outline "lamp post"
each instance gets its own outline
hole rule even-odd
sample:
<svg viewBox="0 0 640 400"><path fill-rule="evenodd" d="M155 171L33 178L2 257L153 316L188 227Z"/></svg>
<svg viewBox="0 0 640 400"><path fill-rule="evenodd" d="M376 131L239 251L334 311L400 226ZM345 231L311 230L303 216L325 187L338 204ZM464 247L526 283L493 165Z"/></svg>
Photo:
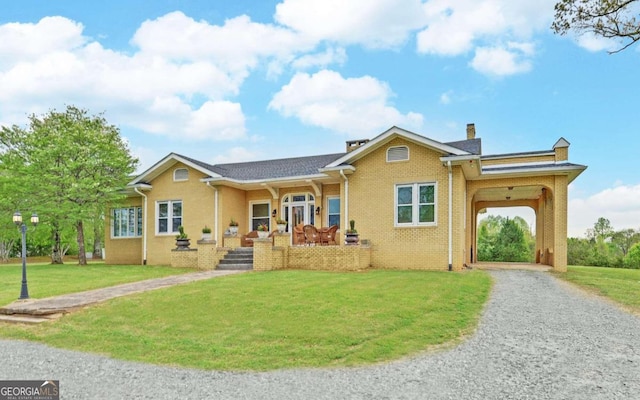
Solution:
<svg viewBox="0 0 640 400"><path fill-rule="evenodd" d="M13 221L19 228L21 232L22 236L22 280L21 293L19 299L29 299L27 280L26 271L26 235L27 227L25 223L23 223L21 213L18 211L13 214ZM31 223L35 226L37 226L39 219L36 213L33 213L31 217Z"/></svg>

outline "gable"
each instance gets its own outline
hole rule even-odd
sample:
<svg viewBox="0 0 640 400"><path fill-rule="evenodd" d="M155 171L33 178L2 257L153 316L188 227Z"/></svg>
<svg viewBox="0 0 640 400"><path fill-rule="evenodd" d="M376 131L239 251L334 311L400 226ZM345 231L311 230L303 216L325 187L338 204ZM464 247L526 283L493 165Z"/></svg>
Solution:
<svg viewBox="0 0 640 400"><path fill-rule="evenodd" d="M205 164L181 155L175 153L171 153L136 177L129 185L135 185L143 183L150 183L170 170L172 171L176 168L175 166L179 164L191 170L198 171L202 177L219 176L209 168Z"/></svg>
<svg viewBox="0 0 640 400"><path fill-rule="evenodd" d="M428 138L403 129L394 126L358 148L348 153L331 163L327 165L327 168L335 168L341 165L347 165L351 164L393 141L395 138L400 138L406 141L422 147L427 148L435 152L441 156L450 155L468 155L470 153L460 148L436 141Z"/></svg>

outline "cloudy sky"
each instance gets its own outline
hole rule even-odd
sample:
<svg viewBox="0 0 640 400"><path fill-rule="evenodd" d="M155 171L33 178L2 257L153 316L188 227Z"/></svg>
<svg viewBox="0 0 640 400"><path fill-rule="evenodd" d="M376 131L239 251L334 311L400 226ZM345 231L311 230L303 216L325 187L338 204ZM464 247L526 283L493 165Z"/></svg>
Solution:
<svg viewBox="0 0 640 400"><path fill-rule="evenodd" d="M172 151L211 163L243 161L342 152L345 140L373 137L395 125L440 141L464 140L466 124L473 122L482 141L484 155L550 149L561 136L570 141L570 161L590 166L570 187L569 234L580 237L601 216L609 219L615 229L640 228L640 175L631 163L640 159L639 88L640 46L633 47L613 56L606 53L617 45L588 36L560 37L550 31L555 0L234 0L159 0L149 1L23 0L3 3L0 13L0 124L26 125L27 116L72 104L104 115L110 123L117 125L144 169ZM532 212L524 218L533 220Z"/></svg>

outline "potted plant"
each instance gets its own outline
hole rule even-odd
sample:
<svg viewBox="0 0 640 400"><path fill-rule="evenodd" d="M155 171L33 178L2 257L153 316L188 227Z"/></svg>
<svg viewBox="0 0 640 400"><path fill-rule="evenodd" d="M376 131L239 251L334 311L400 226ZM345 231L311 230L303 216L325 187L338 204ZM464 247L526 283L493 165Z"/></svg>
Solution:
<svg viewBox="0 0 640 400"><path fill-rule="evenodd" d="M238 232L238 222L231 218L229 225L229 230L231 234L231 235L236 236Z"/></svg>
<svg viewBox="0 0 640 400"><path fill-rule="evenodd" d="M276 221L277 228L279 233L284 233L286 229L287 221L280 218L277 218Z"/></svg>
<svg viewBox="0 0 640 400"><path fill-rule="evenodd" d="M347 245L354 245L358 244L359 240L359 235L356 229L355 228L355 220L350 220L349 225L350 225L349 229L346 230L345 235L345 241Z"/></svg>
<svg viewBox="0 0 640 400"><path fill-rule="evenodd" d="M257 227L258 237L262 239L267 238L269 234L269 230L268 226L264 223L260 223Z"/></svg>
<svg viewBox="0 0 640 400"><path fill-rule="evenodd" d="M176 237L176 248L179 249L188 249L190 245L190 240L187 235L184 231L184 227L182 226L178 226L179 233Z"/></svg>
<svg viewBox="0 0 640 400"><path fill-rule="evenodd" d="M202 240L212 240L212 233L211 228L209 228L206 224L202 229Z"/></svg>

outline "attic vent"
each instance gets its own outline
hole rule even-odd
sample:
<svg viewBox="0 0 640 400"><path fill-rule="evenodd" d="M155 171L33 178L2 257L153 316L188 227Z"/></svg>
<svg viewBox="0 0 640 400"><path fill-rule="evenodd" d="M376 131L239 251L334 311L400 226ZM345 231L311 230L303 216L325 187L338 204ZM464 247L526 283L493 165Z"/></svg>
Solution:
<svg viewBox="0 0 640 400"><path fill-rule="evenodd" d="M174 181L184 181L188 180L188 169L186 168L179 168L174 170Z"/></svg>
<svg viewBox="0 0 640 400"><path fill-rule="evenodd" d="M409 160L409 151L408 147L404 146L399 146L395 147L391 147L387 149L387 162L404 161Z"/></svg>

